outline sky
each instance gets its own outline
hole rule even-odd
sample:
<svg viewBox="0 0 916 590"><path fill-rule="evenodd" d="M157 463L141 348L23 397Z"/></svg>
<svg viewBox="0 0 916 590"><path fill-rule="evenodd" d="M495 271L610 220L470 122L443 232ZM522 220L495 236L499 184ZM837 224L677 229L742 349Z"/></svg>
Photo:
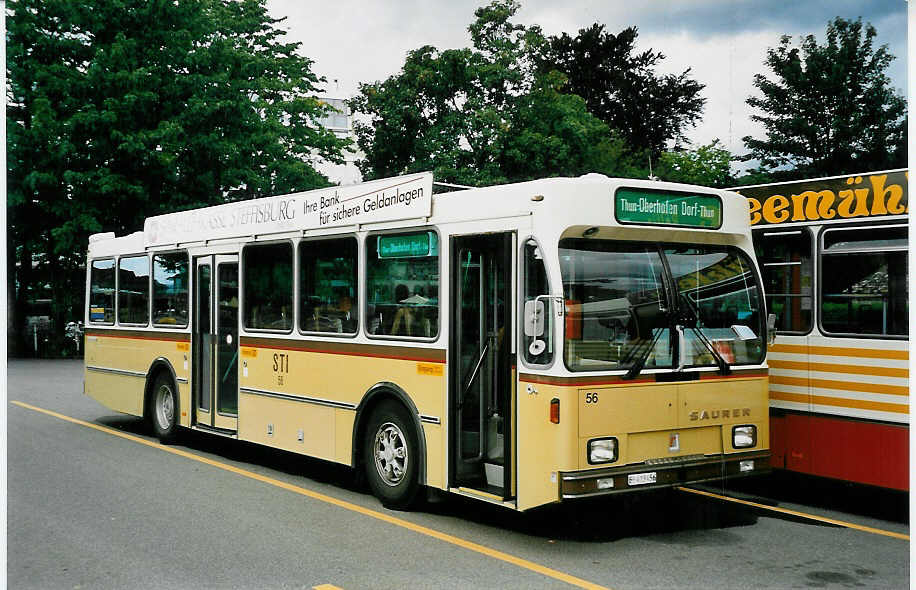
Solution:
<svg viewBox="0 0 916 590"><path fill-rule="evenodd" d="M604 24L608 32L616 33L632 25L638 28L637 50L657 50L666 56L657 69L661 73L679 73L690 67L693 78L706 85L703 94L707 101L702 121L686 135L697 146L717 138L736 156L746 152L741 138L747 135L763 136L762 128L750 119L752 111L744 101L755 92L752 79L756 73L770 74L763 64L767 49L778 45L781 35L788 34L796 38L812 33L823 43L827 22L837 16L869 22L877 29L877 45L886 44L896 58L887 72L900 93L906 94L907 8L906 0L521 0L522 6L513 21L526 25L539 24L548 36L566 32L572 35L596 22ZM278 26L288 31L287 40L302 42L301 53L314 61L313 71L326 78L326 96L347 98L358 93L358 83L383 80L401 70L407 52L427 44L443 49L471 46L467 27L474 19L474 9L488 3L484 0L343 0L322 1L267 0L270 16L287 19Z"/></svg>

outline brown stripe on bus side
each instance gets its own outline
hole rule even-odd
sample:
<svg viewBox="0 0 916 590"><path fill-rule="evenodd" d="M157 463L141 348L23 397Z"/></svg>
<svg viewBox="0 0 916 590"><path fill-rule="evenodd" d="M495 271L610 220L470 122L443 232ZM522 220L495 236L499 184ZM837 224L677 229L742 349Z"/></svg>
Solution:
<svg viewBox="0 0 916 590"><path fill-rule="evenodd" d="M877 376L901 378L908 378L910 372L905 368L898 368L864 365L823 363L800 361L774 360L767 360L770 368L805 371L851 374L860 374L873 376Z"/></svg>
<svg viewBox="0 0 916 590"><path fill-rule="evenodd" d="M873 349L818 346L795 345L785 344L777 344L769 347L769 352L809 355L873 358L889 359L892 360L909 360L909 354L907 350Z"/></svg>
<svg viewBox="0 0 916 590"><path fill-rule="evenodd" d="M770 377L770 383L784 385L858 392L905 396L909 396L909 388L906 386L900 386L870 383L865 383L850 381L842 381L772 375Z"/></svg>
<svg viewBox="0 0 916 590"><path fill-rule="evenodd" d="M643 377L638 379L627 380L620 376L582 377L562 377L534 374L519 373L519 380L528 383L563 386L592 387L606 385L623 385L656 383L654 376ZM737 369L727 376L723 376L716 373L701 373L700 379L705 381L712 380L725 380L741 378L766 377L768 373L766 369ZM688 384L692 381L684 381Z"/></svg>
<svg viewBox="0 0 916 590"><path fill-rule="evenodd" d="M909 411L909 406L905 404L897 404L867 400L834 397L791 393L771 390L769 399L808 404L825 405L855 409L879 411L894 413L907 414Z"/></svg>
<svg viewBox="0 0 916 590"><path fill-rule="evenodd" d="M342 355L383 358L425 362L446 363L446 351L442 349L419 347L412 347L346 342L311 341L302 340L243 336L240 340L240 347L261 348Z"/></svg>
<svg viewBox="0 0 916 590"><path fill-rule="evenodd" d="M190 334L186 332L146 331L134 330L89 328L85 330L85 336L91 336L111 338L136 339L141 340L190 342Z"/></svg>

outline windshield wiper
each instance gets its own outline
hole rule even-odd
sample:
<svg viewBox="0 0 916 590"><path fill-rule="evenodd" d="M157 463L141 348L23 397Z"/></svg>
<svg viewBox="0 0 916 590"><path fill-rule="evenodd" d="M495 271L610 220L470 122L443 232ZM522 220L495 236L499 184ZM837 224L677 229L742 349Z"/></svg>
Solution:
<svg viewBox="0 0 916 590"><path fill-rule="evenodd" d="M695 326L688 326L696 335L697 337L704 345L711 354L716 362L720 375L728 375L732 372L729 364L702 331L701 329Z"/></svg>
<svg viewBox="0 0 916 590"><path fill-rule="evenodd" d="M691 301L685 294L681 293L679 299L679 324L675 327L679 335L678 344L679 364L677 370L680 371L684 368L686 341L682 338L685 327L691 329L697 338L712 355L718 367L719 373L723 375L729 375L731 371L730 365L718 351L706 335L702 332L702 328L698 327L699 321L699 314Z"/></svg>
<svg viewBox="0 0 916 590"><path fill-rule="evenodd" d="M631 380L638 376L655 347L655 346L661 335L666 329L670 330L670 328L663 328L658 330L649 344L623 377L624 380ZM645 342L649 342L647 339Z"/></svg>

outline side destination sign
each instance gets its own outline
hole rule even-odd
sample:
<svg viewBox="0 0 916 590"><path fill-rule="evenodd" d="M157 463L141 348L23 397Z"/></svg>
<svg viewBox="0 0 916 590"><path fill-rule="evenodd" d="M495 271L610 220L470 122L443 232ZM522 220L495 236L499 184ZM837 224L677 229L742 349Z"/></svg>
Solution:
<svg viewBox="0 0 916 590"><path fill-rule="evenodd" d="M615 213L617 221L624 224L659 225L717 229L722 226L722 202L718 196L671 192L644 189L620 188L615 193Z"/></svg>
<svg viewBox="0 0 916 590"><path fill-rule="evenodd" d="M174 213L148 218L144 226L144 237L148 246L194 242L250 235L260 235L427 217L431 214L432 198L432 174L427 172L373 181L356 185L330 188L230 203L206 208Z"/></svg>

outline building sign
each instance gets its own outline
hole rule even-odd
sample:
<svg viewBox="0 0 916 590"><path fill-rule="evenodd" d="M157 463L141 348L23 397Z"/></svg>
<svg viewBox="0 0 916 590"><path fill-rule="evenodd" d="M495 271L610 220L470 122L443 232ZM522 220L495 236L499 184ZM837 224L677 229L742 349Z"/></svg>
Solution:
<svg viewBox="0 0 916 590"><path fill-rule="evenodd" d="M772 225L797 222L812 222L869 217L881 217L908 213L908 172L904 170L828 178L817 180L782 183L732 189L747 197L749 204L751 225Z"/></svg>
<svg viewBox="0 0 916 590"><path fill-rule="evenodd" d="M252 235L260 235L427 217L432 213L432 173L420 173L342 187L337 187L226 204L200 209L163 215L147 219L144 226L144 235L147 245L152 246L194 242Z"/></svg>
<svg viewBox="0 0 916 590"><path fill-rule="evenodd" d="M615 214L618 222L626 224L659 225L717 229L722 225L722 200L717 196L628 188L619 188L615 193Z"/></svg>

